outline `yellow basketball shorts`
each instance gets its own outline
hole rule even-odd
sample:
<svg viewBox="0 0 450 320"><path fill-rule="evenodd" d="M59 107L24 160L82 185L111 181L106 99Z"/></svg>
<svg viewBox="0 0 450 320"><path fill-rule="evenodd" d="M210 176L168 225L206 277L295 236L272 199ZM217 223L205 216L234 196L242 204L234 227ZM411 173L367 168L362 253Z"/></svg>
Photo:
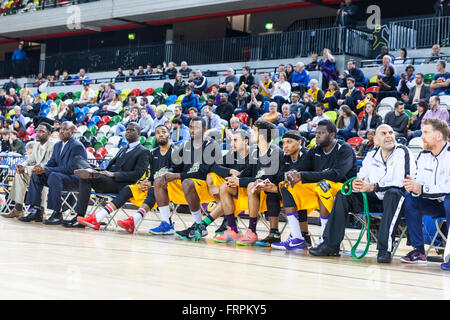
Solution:
<svg viewBox="0 0 450 320"><path fill-rule="evenodd" d="M133 197L129 199L130 202L136 206L139 207L142 205L148 196L152 197L151 202L153 202L154 200L154 205L152 209L156 209L157 208L157 204L154 198L154 191L153 186L147 191L141 191L139 187L139 183L134 185L129 185L129 187L132 193Z"/></svg>
<svg viewBox="0 0 450 320"><path fill-rule="evenodd" d="M319 208L319 204L318 199L320 199L323 204L329 212L331 212L336 194L341 190L343 183L339 183L326 180L330 185L332 187L326 193L315 183L298 183L293 186L295 187L287 187L287 189L292 196L294 200L298 210L307 210L308 214L314 210Z"/></svg>
<svg viewBox="0 0 450 320"><path fill-rule="evenodd" d="M182 187L182 183L180 179L175 180L171 181L167 184L167 188L170 201L176 204L180 204L187 205L187 203ZM206 203L213 202L214 199L209 193L206 181L197 179L189 179L194 182L196 191L201 203Z"/></svg>

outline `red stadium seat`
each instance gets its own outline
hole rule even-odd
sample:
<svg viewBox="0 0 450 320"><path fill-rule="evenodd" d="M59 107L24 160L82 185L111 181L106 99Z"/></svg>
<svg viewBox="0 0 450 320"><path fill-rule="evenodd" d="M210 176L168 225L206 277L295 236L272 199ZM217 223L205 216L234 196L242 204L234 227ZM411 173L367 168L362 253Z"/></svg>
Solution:
<svg viewBox="0 0 450 320"><path fill-rule="evenodd" d="M141 94L141 93L140 89L136 88L137 89L134 89L130 92L128 96L140 96Z"/></svg>
<svg viewBox="0 0 450 320"><path fill-rule="evenodd" d="M363 97L364 97L365 93L365 89L362 87L357 87L355 88L361 92Z"/></svg>
<svg viewBox="0 0 450 320"><path fill-rule="evenodd" d="M101 120L104 124L108 124L111 118L110 116L103 116L101 119Z"/></svg>
<svg viewBox="0 0 450 320"><path fill-rule="evenodd" d="M248 118L248 114L246 113L241 112L243 113L239 113L235 116L242 122L240 123L247 124Z"/></svg>
<svg viewBox="0 0 450 320"><path fill-rule="evenodd" d="M152 88L147 88L142 94L143 97L145 97L153 94L154 93L154 89Z"/></svg>
<svg viewBox="0 0 450 320"><path fill-rule="evenodd" d="M85 149L87 150L85 151L92 153L94 156L95 152L94 148L90 147L89 147Z"/></svg>
<svg viewBox="0 0 450 320"><path fill-rule="evenodd" d="M379 91L379 87L377 86L373 86L368 88L367 87L366 93L378 93Z"/></svg>
<svg viewBox="0 0 450 320"><path fill-rule="evenodd" d="M359 137L354 137L352 138L351 138L346 142L351 145L354 150L355 150L355 148L361 145L364 140L363 138Z"/></svg>
<svg viewBox="0 0 450 320"><path fill-rule="evenodd" d="M359 120L361 121L364 115L364 111L361 111L358 116Z"/></svg>
<svg viewBox="0 0 450 320"><path fill-rule="evenodd" d="M102 147L103 148L100 148L96 151L94 155L95 155L96 159L103 159L107 153L108 153L106 148Z"/></svg>
<svg viewBox="0 0 450 320"><path fill-rule="evenodd" d="M52 100L54 101L57 96L57 93L52 93L47 96L47 100Z"/></svg>

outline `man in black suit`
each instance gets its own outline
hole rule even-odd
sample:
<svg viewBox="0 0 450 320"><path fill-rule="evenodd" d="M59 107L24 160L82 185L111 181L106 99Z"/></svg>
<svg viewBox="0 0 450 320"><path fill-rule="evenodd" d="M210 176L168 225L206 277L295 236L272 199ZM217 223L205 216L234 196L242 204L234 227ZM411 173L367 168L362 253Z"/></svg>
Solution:
<svg viewBox="0 0 450 320"><path fill-rule="evenodd" d="M344 105L348 105L354 112L356 111L356 107L359 101L362 100L362 92L355 88L355 79L348 77L347 80L347 89L344 89L343 93L342 94L341 99L337 100L337 103L339 106Z"/></svg>
<svg viewBox="0 0 450 320"><path fill-rule="evenodd" d="M125 136L128 142L109 163L105 171L101 171L95 166L91 165L93 168L79 169L75 171L75 175L80 178L78 200L75 210L78 216L69 221L65 221L63 225L66 227L85 227L77 221L77 217L84 217L86 213L87 208L92 189L100 193L119 193L122 188L130 184L134 184L143 176L147 169L149 164L150 151L140 144L140 138L141 130L138 124L134 122L130 122L127 126Z"/></svg>
<svg viewBox="0 0 450 320"><path fill-rule="evenodd" d="M400 96L405 103L405 108L413 111L417 111L417 105L420 100L425 100L428 104L431 94L430 87L424 83L424 75L421 73L417 73L415 78L416 86L412 87L409 92L409 95L403 94Z"/></svg>
<svg viewBox="0 0 450 320"><path fill-rule="evenodd" d="M42 189L45 186L49 187L47 208L53 210L51 217L43 222L44 224L51 225L55 225L59 224L63 221L61 211L61 196L63 191L78 191L78 178L73 174L76 166L76 158L88 159L85 148L78 140L72 137L76 130L75 124L69 122L65 122L61 125L59 134L61 141L55 144L51 158L44 166L40 164L35 165L32 170L32 174L25 203L31 206L30 214L18 219L24 222L28 222L32 221L41 222L43 219L43 214L44 210L41 206Z"/></svg>

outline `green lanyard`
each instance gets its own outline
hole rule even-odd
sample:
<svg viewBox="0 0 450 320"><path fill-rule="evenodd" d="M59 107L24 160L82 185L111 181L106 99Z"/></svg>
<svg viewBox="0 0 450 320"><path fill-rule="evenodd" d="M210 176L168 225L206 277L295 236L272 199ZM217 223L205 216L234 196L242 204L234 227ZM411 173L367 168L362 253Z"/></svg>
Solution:
<svg viewBox="0 0 450 320"><path fill-rule="evenodd" d="M354 246L352 247L351 252L352 257L356 259L362 259L367 253L369 249L370 243L370 220L368 204L367 196L365 192L362 192L363 201L364 209L363 222L360 234ZM346 196L349 196L353 192L352 188L352 184L353 180L357 179L357 177L353 177L344 183L341 189L341 193ZM367 241L365 249L361 255L359 256L356 255L356 250L364 234L366 231ZM346 190L347 187L347 192Z"/></svg>

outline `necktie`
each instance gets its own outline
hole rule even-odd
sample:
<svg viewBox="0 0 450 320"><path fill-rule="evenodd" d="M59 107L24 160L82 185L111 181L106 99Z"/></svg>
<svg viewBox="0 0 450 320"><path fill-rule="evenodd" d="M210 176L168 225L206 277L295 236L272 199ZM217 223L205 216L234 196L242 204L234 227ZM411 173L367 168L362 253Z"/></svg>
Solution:
<svg viewBox="0 0 450 320"><path fill-rule="evenodd" d="M211 129L211 120L213 119L209 118L208 117L207 129Z"/></svg>

